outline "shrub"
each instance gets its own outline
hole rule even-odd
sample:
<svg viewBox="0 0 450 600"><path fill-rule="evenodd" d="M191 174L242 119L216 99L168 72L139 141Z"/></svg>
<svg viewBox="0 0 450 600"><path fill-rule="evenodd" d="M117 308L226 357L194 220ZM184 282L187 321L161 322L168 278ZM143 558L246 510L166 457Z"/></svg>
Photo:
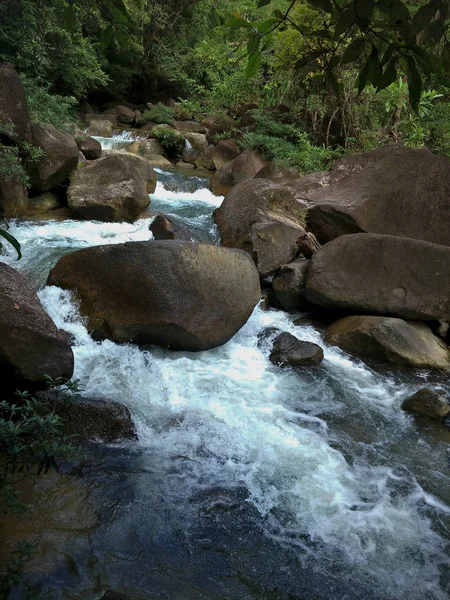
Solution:
<svg viewBox="0 0 450 600"><path fill-rule="evenodd" d="M315 171L323 170L327 169L330 165L341 153L322 147L312 145L305 133L298 133L296 143L291 142L274 136L252 132L244 135L241 143L242 147L258 151L268 160L272 160L279 168L285 168L294 167L304 174Z"/></svg>
<svg viewBox="0 0 450 600"><path fill-rule="evenodd" d="M71 96L63 96L54 94L50 94L47 88L39 86L36 82L29 78L22 75L21 80L24 87L31 119L37 122L44 123L50 123L60 130L73 133L76 127L76 118L74 110L78 100Z"/></svg>
<svg viewBox="0 0 450 600"><path fill-rule="evenodd" d="M178 108L179 114L184 115L187 119L191 119L197 121L201 120L205 111L205 110L200 101L191 99L183 99L179 98L178 104Z"/></svg>
<svg viewBox="0 0 450 600"><path fill-rule="evenodd" d="M161 103L155 104L157 105L148 104L148 110L144 111L144 112L139 120L140 125L145 125L152 122L158 124L165 124L169 125L173 123L174 117L174 109L165 105Z"/></svg>
<svg viewBox="0 0 450 600"><path fill-rule="evenodd" d="M173 158L180 156L186 144L186 140L181 133L166 125L158 125L152 129L152 136L159 141L162 146L169 156Z"/></svg>

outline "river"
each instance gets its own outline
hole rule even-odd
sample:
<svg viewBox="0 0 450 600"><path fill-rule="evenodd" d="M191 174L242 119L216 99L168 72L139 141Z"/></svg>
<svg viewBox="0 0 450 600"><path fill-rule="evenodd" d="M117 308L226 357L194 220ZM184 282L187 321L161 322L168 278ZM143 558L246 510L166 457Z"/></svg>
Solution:
<svg viewBox="0 0 450 600"><path fill-rule="evenodd" d="M448 600L450 589L450 433L444 426L419 422L399 409L403 399L422 386L441 387L450 394L448 381L425 372L401 371L377 372L337 349L325 346L320 331L309 324L295 325L295 316L257 306L247 324L224 346L200 353L172 352L159 348L93 342L70 292L44 286L49 270L63 254L88 246L149 239L149 219L141 219L133 224L47 220L13 221L11 231L22 243L23 259L15 262L13 252L1 258L28 276L38 289L41 301L58 326L74 335L75 378L80 379L86 395L104 395L129 407L139 434L138 442L88 447L83 458L65 466L61 476L42 479L35 486L33 500L35 507L32 520L17 525L15 535L29 535L39 549L26 571L27 581L39 591L37 597L48 600L97 600L108 588L126 594L132 599L201 600L293 599L316 600ZM212 241L218 241L211 213L221 200L210 193L202 178L161 171L149 211L163 211ZM324 347L325 361L315 371L296 372L275 367L268 360L269 349L257 345L257 333L274 326ZM23 598L23 585L11 592L11 600Z"/></svg>

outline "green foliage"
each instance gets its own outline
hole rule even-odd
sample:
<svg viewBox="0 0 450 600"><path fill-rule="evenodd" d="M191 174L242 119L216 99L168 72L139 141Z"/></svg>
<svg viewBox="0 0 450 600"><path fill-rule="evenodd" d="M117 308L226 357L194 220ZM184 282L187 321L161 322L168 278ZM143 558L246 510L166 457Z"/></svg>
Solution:
<svg viewBox="0 0 450 600"><path fill-rule="evenodd" d="M20 499L20 485L27 481L33 481L42 473L46 473L50 470L58 471L59 463L71 456L74 450L71 437L63 433L61 420L46 402L35 398L26 392L16 392L16 399L0 401L0 512L11 517L20 518L30 513L32 507ZM6 598L10 587L19 582L25 567L33 553L33 547L23 539L13 550L11 560L0 574L0 598ZM78 391L78 382L69 382L64 379L53 381L47 377L49 387L63 385L65 391Z"/></svg>
<svg viewBox="0 0 450 600"><path fill-rule="evenodd" d="M77 101L75 97L71 96L63 96L50 93L48 89L37 84L35 80L25 75L21 75L21 80L25 90L30 117L34 121L42 123L50 123L60 130L73 133L76 126L76 119L74 111Z"/></svg>
<svg viewBox="0 0 450 600"><path fill-rule="evenodd" d="M22 259L21 246L18 240L8 232L9 227L8 223L4 219L0 219L0 239L6 240L16 251L17 255L17 260ZM5 242L0 241L0 252L3 248L3 243Z"/></svg>
<svg viewBox="0 0 450 600"><path fill-rule="evenodd" d="M174 118L174 109L165 105L161 103L155 104L157 105L148 104L148 109L144 112L139 120L141 125L145 125L152 122L158 124L163 124L172 125Z"/></svg>
<svg viewBox="0 0 450 600"><path fill-rule="evenodd" d="M205 108L199 100L191 99L185 99L179 98L177 106L177 114L182 114L188 119L197 121L201 120L205 112Z"/></svg>
<svg viewBox="0 0 450 600"><path fill-rule="evenodd" d="M274 6L276 2L263 2L258 5L263 8L261 20L237 18L229 20L228 25L232 29L240 28L247 43L247 76L253 76L261 63L264 47L273 43L274 31L292 29L303 38L295 68L300 70L306 68L315 76L320 76L339 97L342 92L342 86L336 71L337 66L353 63L358 67L357 85L360 93L367 85L371 85L378 91L383 90L396 80L398 70L402 70L407 76L409 99L412 109L417 110L423 87L423 80L433 75L446 82L450 73L450 45L447 35L449 24L447 19L449 4L447 0L430 0L418 6L404 0L369 0L332 2L328 0L309 0L309 10L314 10L321 21L296 19L295 7L306 2L292 2L285 11L274 9L272 19L267 19L268 4Z"/></svg>
<svg viewBox="0 0 450 600"><path fill-rule="evenodd" d="M265 135L278 137L295 143L298 139L298 134L299 132L297 128L290 124L281 122L282 121L276 119L273 114L268 113L257 109L250 111L250 113L256 122L257 132Z"/></svg>
<svg viewBox="0 0 450 600"><path fill-rule="evenodd" d="M166 125L162 124L154 127L152 131L152 136L159 141L162 146L169 156L169 157L174 158L180 156L186 144L184 137L177 131Z"/></svg>

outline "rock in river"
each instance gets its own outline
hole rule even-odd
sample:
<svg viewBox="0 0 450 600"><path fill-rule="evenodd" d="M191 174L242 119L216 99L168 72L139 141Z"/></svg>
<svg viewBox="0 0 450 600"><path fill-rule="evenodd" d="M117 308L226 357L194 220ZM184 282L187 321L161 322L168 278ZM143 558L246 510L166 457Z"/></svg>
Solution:
<svg viewBox="0 0 450 600"><path fill-rule="evenodd" d="M0 262L0 400L6 399L6 394L18 389L31 391L45 386L44 374L53 378L62 377L70 378L73 374L74 358L67 336L57 328L50 317L44 310L34 289L30 286L25 277L7 265Z"/></svg>
<svg viewBox="0 0 450 600"><path fill-rule="evenodd" d="M305 295L310 302L325 308L337 308L360 314L380 314L412 320L440 320L448 322L450 318L450 247L406 238L374 234L353 234L340 237L326 244L314 253L308 272Z"/></svg>
<svg viewBox="0 0 450 600"><path fill-rule="evenodd" d="M326 342L335 345L348 352L364 359L373 359L380 362L418 368L423 368L441 371L450 371L450 350L446 344L436 336L425 323L406 321L395 318L372 316L351 316L339 320L332 324L326 331L325 338Z"/></svg>
<svg viewBox="0 0 450 600"><path fill-rule="evenodd" d="M155 344L182 350L204 350L225 344L245 323L261 297L258 274L251 259L244 252L211 245L171 240L107 245L80 250L60 259L49 275L49 284L77 291L81 304L81 312L88 316L88 326L96 339L108 338L120 343Z"/></svg>

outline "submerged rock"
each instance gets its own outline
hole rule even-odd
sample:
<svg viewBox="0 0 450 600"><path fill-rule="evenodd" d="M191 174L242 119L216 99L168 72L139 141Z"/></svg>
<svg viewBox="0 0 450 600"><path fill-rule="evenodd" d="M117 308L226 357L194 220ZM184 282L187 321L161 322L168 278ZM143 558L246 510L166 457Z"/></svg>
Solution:
<svg viewBox="0 0 450 600"><path fill-rule="evenodd" d="M0 261L0 380L1 400L16 389L30 391L45 387L44 375L48 375L53 378L62 377L69 378L73 375L74 360L73 353L66 334L58 329L43 308L35 291L28 283L24 276Z"/></svg>
<svg viewBox="0 0 450 600"><path fill-rule="evenodd" d="M450 371L450 350L444 342L434 335L426 323L406 321L395 318L372 316L350 316L333 323L325 332L325 341L330 344L338 346L343 350L364 359L371 359L385 363L443 371Z"/></svg>
<svg viewBox="0 0 450 600"><path fill-rule="evenodd" d="M281 186L266 180L259 179L240 182L228 194L222 204L213 214L219 229L222 245L229 247L241 248L246 251L254 260L261 277L265 277L295 259L298 252L297 241L300 236L304 235L303 220L305 209L296 199L290 191Z"/></svg>
<svg viewBox="0 0 450 600"><path fill-rule="evenodd" d="M435 391L428 388L422 388L402 403L402 409L408 412L434 420L442 421L450 412L450 406L447 402L444 396Z"/></svg>
<svg viewBox="0 0 450 600"><path fill-rule="evenodd" d="M38 393L38 398L46 403L62 420L64 432L68 435L78 435L76 442L81 441L98 441L110 443L137 439L136 431L129 411L127 407L118 402L101 397L66 397L53 390Z"/></svg>
<svg viewBox="0 0 450 600"><path fill-rule="evenodd" d="M134 155L129 156L123 153L108 155L95 161L79 166L72 176L68 193L68 205L75 217L85 219L91 219L109 222L132 221L142 213L150 204L149 189L153 191L156 185L156 174L150 165L143 159Z"/></svg>
<svg viewBox="0 0 450 600"><path fill-rule="evenodd" d="M281 367L300 367L311 366L319 364L323 361L324 356L322 348L316 344L309 342L300 340L288 332L282 332L275 338L269 359L272 363Z"/></svg>
<svg viewBox="0 0 450 600"><path fill-rule="evenodd" d="M450 317L450 247L405 238L374 234L355 234L342 236L328 243L314 253L308 273L306 289L306 298L311 302L325 308L337 308L359 313L378 314L415 320L439 320L448 321Z"/></svg>
<svg viewBox="0 0 450 600"><path fill-rule="evenodd" d="M88 328L97 340L108 338L120 343L155 344L182 350L204 350L224 344L245 324L260 298L259 278L253 263L244 252L198 243L167 240L108 245L80 250L60 259L49 275L49 284L76 291L81 301L81 313L88 316Z"/></svg>

